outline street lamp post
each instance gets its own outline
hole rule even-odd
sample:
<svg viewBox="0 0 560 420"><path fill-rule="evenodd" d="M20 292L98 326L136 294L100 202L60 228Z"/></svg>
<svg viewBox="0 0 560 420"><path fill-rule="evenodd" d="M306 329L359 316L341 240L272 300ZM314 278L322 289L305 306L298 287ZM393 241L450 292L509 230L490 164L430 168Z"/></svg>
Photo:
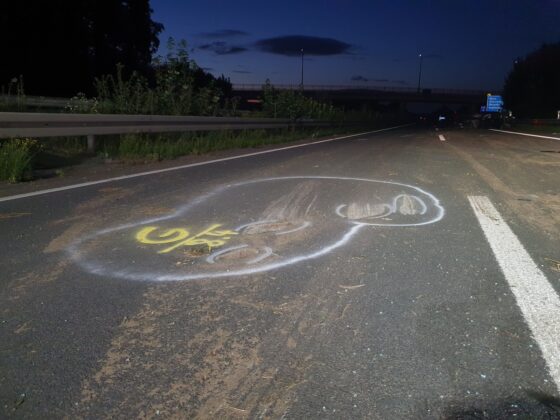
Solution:
<svg viewBox="0 0 560 420"><path fill-rule="evenodd" d="M420 93L421 89L421 82L422 68L423 58L422 54L419 54L419 67L418 84L418 89L417 87L418 93Z"/></svg>
<svg viewBox="0 0 560 420"><path fill-rule="evenodd" d="M302 92L304 89L304 50L303 48L299 51L301 51L301 81L300 88Z"/></svg>

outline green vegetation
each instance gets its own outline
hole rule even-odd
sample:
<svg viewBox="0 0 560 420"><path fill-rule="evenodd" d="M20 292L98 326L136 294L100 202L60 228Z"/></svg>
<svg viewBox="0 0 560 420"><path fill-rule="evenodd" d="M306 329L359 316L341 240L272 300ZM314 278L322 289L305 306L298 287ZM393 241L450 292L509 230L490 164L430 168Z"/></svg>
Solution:
<svg viewBox="0 0 560 420"><path fill-rule="evenodd" d="M129 77L125 77L126 69L118 63L115 75L105 75L95 79L96 96L89 100L82 92L70 100L66 108L66 112L85 113L123 114L198 115L216 115L223 114L224 105L230 105L232 101L224 101L231 90L231 83L224 77L216 78L200 69L193 60L189 59L186 42L182 41L177 44L171 38L168 43L168 53L165 58L161 57L156 59L153 66L154 74L151 80L136 71L132 72Z"/></svg>
<svg viewBox="0 0 560 420"><path fill-rule="evenodd" d="M0 180L6 180L10 182L18 182L32 177L32 164L37 154L41 149L41 145L37 140L31 139L13 139L0 142Z"/></svg>

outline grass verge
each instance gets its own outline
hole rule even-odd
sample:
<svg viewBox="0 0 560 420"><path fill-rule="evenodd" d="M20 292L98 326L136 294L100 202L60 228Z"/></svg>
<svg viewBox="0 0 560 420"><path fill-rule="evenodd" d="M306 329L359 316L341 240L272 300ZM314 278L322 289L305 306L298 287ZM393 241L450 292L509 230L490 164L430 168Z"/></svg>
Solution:
<svg viewBox="0 0 560 420"><path fill-rule="evenodd" d="M200 155L227 149L255 148L301 140L371 130L382 127L369 125L367 126L284 129L231 130L203 132L135 134L104 136L98 137L98 148L100 157L130 163L137 163L157 161L177 158L186 155ZM37 177L59 176L64 173L61 168L78 164L87 157L85 137L69 137L67 138L51 138L40 141L29 139L1 140L0 145L0 180L16 182L32 179L34 172Z"/></svg>
<svg viewBox="0 0 560 420"><path fill-rule="evenodd" d="M227 149L254 148L283 143L309 138L313 138L355 131L347 128L300 129L296 130L286 129L225 131L214 131L201 133L197 132L170 134L126 134L113 139L109 138L104 139L101 148L104 157L119 159L126 161L153 161L171 159L186 155L199 155Z"/></svg>

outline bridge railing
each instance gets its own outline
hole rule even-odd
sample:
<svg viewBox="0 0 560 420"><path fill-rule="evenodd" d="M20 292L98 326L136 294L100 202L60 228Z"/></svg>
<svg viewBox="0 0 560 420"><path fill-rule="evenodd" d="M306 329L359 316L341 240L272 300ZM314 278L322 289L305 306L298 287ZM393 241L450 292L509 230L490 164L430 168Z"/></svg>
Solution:
<svg viewBox="0 0 560 420"><path fill-rule="evenodd" d="M464 95L470 95L485 96L488 92L479 90L459 89L435 88L422 88L419 93L417 88L392 86L382 86L366 85L362 86L354 85L322 85L311 84L303 86L305 91L378 91L392 93L424 94L429 91L431 94ZM233 91L257 91L262 90L263 84L233 84ZM278 84L273 87L279 90L297 90L301 89L301 85L287 84Z"/></svg>

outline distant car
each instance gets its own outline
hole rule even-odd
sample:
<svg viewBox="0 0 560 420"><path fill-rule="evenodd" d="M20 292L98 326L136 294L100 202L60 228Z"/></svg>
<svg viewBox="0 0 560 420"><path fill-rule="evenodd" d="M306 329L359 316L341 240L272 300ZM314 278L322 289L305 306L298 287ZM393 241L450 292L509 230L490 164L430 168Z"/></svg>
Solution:
<svg viewBox="0 0 560 420"><path fill-rule="evenodd" d="M435 116L435 120L436 126L441 127L446 127L452 124L452 119L449 115L437 114Z"/></svg>

